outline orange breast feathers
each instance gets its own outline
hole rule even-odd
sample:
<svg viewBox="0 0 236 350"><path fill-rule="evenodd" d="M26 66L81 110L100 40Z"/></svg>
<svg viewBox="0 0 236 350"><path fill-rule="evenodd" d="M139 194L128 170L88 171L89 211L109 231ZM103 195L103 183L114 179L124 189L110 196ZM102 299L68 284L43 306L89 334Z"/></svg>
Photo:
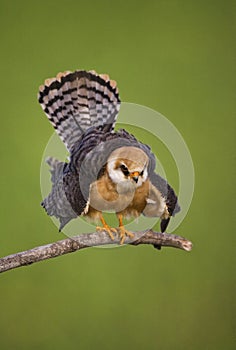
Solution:
<svg viewBox="0 0 236 350"><path fill-rule="evenodd" d="M117 185L113 183L106 172L100 179L96 181L91 185L90 190L89 205L87 211L83 214L94 221L98 221L100 217L101 212L106 211L112 211L121 214L125 217L136 217L140 215L146 207L148 195L149 195L151 185L148 179L139 187L134 190L127 188L127 192L118 193L117 189Z"/></svg>

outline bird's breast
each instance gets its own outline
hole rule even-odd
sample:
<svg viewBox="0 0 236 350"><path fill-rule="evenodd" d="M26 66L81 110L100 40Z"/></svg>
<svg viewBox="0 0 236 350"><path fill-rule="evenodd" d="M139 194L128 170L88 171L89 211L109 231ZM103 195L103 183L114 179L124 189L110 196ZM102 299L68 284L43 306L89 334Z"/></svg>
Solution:
<svg viewBox="0 0 236 350"><path fill-rule="evenodd" d="M108 176L104 176L90 185L89 205L86 215L92 219L95 219L99 212L110 211L114 212L119 213L126 217L136 217L140 215L144 209L146 205L150 186L149 181L144 182L140 187L127 187L125 191L120 191L116 184L113 183Z"/></svg>

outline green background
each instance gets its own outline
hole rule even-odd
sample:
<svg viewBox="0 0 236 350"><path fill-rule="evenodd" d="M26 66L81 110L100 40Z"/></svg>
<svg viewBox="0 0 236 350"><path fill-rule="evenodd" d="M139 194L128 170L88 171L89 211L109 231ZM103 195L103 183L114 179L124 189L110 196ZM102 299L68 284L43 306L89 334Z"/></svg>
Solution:
<svg viewBox="0 0 236 350"><path fill-rule="evenodd" d="M100 73L108 73L118 84L122 100L148 106L164 114L181 132L192 154L196 176L193 202L186 218L175 232L194 241L194 248L191 253L168 248L158 252L150 246L128 247L109 249L90 249L8 272L0 275L0 349L131 349L208 349L236 349L235 319L235 221L234 217L235 177L234 139L235 131L236 56L235 39L236 5L234 1L91 1L12 1L0 0L1 49L0 63L1 79L1 219L0 256L24 250L63 238L39 205L41 199L39 177L41 158L52 129L36 100L38 86L47 78L67 69L95 69ZM158 153L163 164L168 168L164 150ZM176 173L168 175L171 183L177 184Z"/></svg>

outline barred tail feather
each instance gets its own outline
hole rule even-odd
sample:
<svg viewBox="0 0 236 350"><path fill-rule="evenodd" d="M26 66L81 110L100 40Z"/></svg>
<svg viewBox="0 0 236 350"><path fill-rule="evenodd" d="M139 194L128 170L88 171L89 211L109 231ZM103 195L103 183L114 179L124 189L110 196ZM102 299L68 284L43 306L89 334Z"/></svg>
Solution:
<svg viewBox="0 0 236 350"><path fill-rule="evenodd" d="M120 105L118 89L115 81L110 80L109 76L103 74L99 75L94 71L84 71L80 71L59 73L56 78L48 79L45 82L40 88L38 98L41 105L48 118L59 135L70 151L74 144L87 129L91 127L99 127L100 125L111 124L111 127L114 127Z"/></svg>

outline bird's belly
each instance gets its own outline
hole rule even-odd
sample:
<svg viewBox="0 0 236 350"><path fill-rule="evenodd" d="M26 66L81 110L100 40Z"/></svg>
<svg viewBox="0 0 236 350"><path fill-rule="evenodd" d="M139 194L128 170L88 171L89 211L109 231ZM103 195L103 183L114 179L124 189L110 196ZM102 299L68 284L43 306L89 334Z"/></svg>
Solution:
<svg viewBox="0 0 236 350"><path fill-rule="evenodd" d="M144 209L146 205L146 195L144 193L141 195L139 194L138 199L136 194L135 194L132 201L119 213L123 215L123 216L127 218L136 217L140 216Z"/></svg>
<svg viewBox="0 0 236 350"><path fill-rule="evenodd" d="M146 205L146 200L148 196L149 190L149 184L145 183L134 191L128 191L125 193L118 193L115 188L110 188L108 189L101 184L101 182L97 182L91 185L90 192L88 211L84 214L93 220L97 220L101 212L113 212L122 214L125 217L136 217L140 215L144 209Z"/></svg>
<svg viewBox="0 0 236 350"><path fill-rule="evenodd" d="M124 195L124 194L117 196L111 197L108 199L103 196L90 196L89 208L90 207L91 207L101 212L107 211L108 212L112 211L117 213L127 209L132 206L133 206L133 202L134 194L130 193L131 194Z"/></svg>

